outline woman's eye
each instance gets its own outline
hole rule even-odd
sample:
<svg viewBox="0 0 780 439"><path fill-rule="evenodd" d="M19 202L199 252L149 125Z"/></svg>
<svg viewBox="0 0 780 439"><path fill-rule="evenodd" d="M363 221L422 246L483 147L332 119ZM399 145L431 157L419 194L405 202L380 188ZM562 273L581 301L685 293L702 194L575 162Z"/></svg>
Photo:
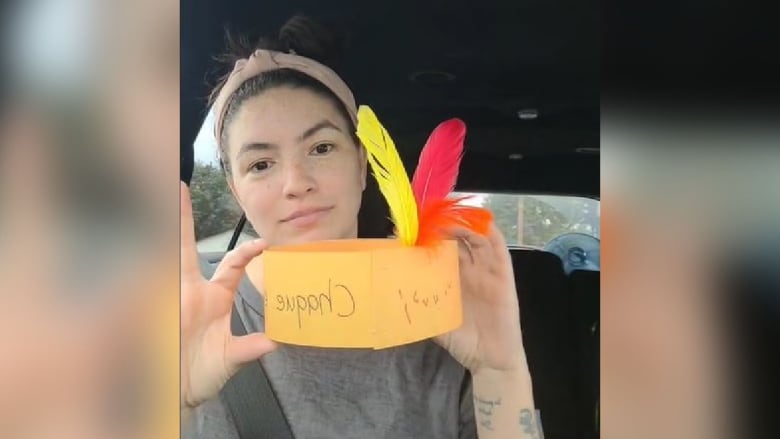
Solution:
<svg viewBox="0 0 780 439"><path fill-rule="evenodd" d="M316 154L326 154L332 151L335 146L333 144L329 143L321 143L323 144L319 144L314 147L312 152Z"/></svg>
<svg viewBox="0 0 780 439"><path fill-rule="evenodd" d="M251 166L250 170L254 172L260 172L265 170L269 168L271 164L267 161L260 161L255 163Z"/></svg>

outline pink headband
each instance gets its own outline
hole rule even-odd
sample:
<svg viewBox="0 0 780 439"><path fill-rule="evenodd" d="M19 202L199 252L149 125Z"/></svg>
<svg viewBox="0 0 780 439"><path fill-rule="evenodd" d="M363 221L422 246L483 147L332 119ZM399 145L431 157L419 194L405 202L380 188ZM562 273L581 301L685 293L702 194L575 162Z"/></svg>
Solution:
<svg viewBox="0 0 780 439"><path fill-rule="evenodd" d="M333 92L345 106L353 123L357 125L357 111L354 96L348 87L336 73L326 66L311 59L293 54L263 50L256 50L250 58L237 61L231 74L219 94L214 104L215 126L215 137L218 143L220 142L227 105L231 97L240 87L246 81L260 74L270 71L287 68L301 72L317 80Z"/></svg>

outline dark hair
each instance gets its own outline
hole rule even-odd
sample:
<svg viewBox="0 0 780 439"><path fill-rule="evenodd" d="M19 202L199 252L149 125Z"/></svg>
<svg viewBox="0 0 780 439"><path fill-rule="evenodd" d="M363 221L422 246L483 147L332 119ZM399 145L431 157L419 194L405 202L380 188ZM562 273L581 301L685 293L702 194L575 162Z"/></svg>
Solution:
<svg viewBox="0 0 780 439"><path fill-rule="evenodd" d="M256 49L261 49L293 53L315 60L335 70L339 62L342 50L341 40L324 26L308 18L301 16L294 16L283 25L276 40L262 38L252 45L246 36L235 37L226 31L227 52L215 59L232 67L238 60L248 58ZM227 142L227 126L235 116L243 103L269 89L283 87L307 89L331 101L347 123L351 133L355 132L355 127L344 103L326 86L314 78L296 70L284 68L263 73L246 81L231 95L226 104L225 115L222 121L223 126L221 139L217 139L220 156L220 164L228 174L230 169L226 148ZM209 96L209 106L213 105L229 76L229 73L221 77ZM353 140L359 145L357 137L353 134Z"/></svg>

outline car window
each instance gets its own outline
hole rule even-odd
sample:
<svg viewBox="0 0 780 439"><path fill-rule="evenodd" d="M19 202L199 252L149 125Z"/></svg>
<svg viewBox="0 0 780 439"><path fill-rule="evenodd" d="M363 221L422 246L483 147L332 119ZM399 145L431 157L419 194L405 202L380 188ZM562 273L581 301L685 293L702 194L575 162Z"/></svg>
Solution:
<svg viewBox="0 0 780 439"><path fill-rule="evenodd" d="M525 246L542 248L554 238L565 233L583 233L600 239L600 201L590 198L571 196L461 192L457 192L455 196L471 196L465 203L488 208L493 212L496 224L504 236L509 246Z"/></svg>
<svg viewBox="0 0 780 439"><path fill-rule="evenodd" d="M240 219L242 212L229 190L226 179L219 165L215 163L195 161L193 175L190 188L193 208L197 246L199 252L224 252L227 248L234 230ZM254 238L246 228L238 241L242 242Z"/></svg>
<svg viewBox="0 0 780 439"><path fill-rule="evenodd" d="M224 252L227 248L237 225L241 217L242 211L229 190L226 178L218 162L216 144L212 133L209 127L213 126L213 114L209 112L199 132L194 145L194 168L190 187L192 199L196 238L198 251L202 253L217 252ZM244 242L258 237L248 222L239 238L238 243Z"/></svg>
<svg viewBox="0 0 780 439"><path fill-rule="evenodd" d="M488 208L493 212L496 223L510 246L525 246L542 248L551 240L564 233L581 233L600 238L600 200L573 196L459 192L454 196L470 196L465 203ZM198 252L218 252L225 251L241 216L241 210L230 192L224 175L216 161L208 162L196 160L192 179L191 190ZM239 243L256 238L257 234L248 222L239 238Z"/></svg>

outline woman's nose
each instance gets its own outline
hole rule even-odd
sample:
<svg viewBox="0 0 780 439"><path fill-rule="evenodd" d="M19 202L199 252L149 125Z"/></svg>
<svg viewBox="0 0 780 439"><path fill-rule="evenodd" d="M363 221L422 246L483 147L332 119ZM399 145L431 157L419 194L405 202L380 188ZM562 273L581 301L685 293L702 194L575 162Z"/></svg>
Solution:
<svg viewBox="0 0 780 439"><path fill-rule="evenodd" d="M316 189L316 181L310 169L308 169L303 163L294 163L289 165L285 171L283 193L286 198L299 198Z"/></svg>

